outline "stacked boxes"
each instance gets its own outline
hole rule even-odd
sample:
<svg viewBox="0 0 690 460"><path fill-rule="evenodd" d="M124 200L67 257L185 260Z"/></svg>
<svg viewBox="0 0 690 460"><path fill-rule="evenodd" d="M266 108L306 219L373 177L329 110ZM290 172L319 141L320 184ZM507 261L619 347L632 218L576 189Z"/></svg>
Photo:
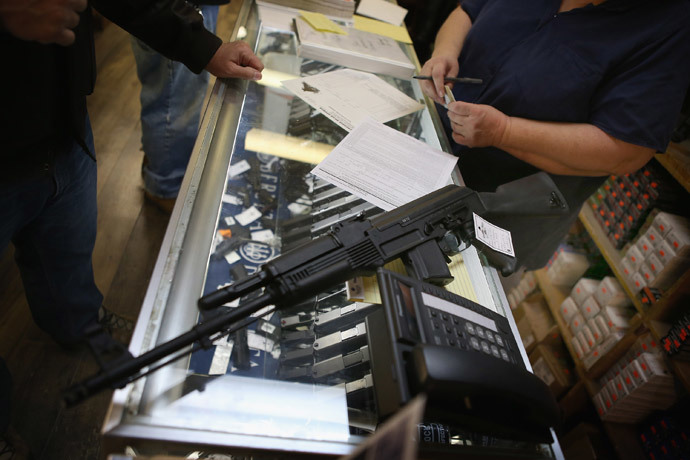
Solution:
<svg viewBox="0 0 690 460"><path fill-rule="evenodd" d="M690 220L675 214L660 211L655 213L646 231L637 237L625 251L623 255L622 267L629 284L638 291L648 286L664 289L670 286L690 265L690 258L687 254L687 249L690 245Z"/></svg>
<svg viewBox="0 0 690 460"><path fill-rule="evenodd" d="M673 377L667 368L663 360L663 356L658 352L658 346L649 334L639 339L627 354L611 367L600 381L601 388L594 398L594 404L598 413L603 420L624 423L637 423L646 417L653 411L670 407L676 400L676 395Z"/></svg>
<svg viewBox="0 0 690 460"><path fill-rule="evenodd" d="M536 289L537 285L536 277L532 271L527 271L522 276L518 285L513 288L508 292L507 297L511 310L515 310L523 300Z"/></svg>
<svg viewBox="0 0 690 460"><path fill-rule="evenodd" d="M631 315L629 307L631 303L616 278L608 276L599 281L587 278L582 278L575 283L568 297L564 300L559 309L564 322L568 324L571 335L571 345L577 356L582 362L585 368L589 369L598 359L609 351L621 339L628 328Z"/></svg>
<svg viewBox="0 0 690 460"><path fill-rule="evenodd" d="M687 194L668 173L664 168L652 161L646 166L636 172L622 176L610 176L606 181L588 200L588 205L592 208L599 223L613 246L617 249L621 249L637 235L638 231L651 211L656 208L663 211L672 212L678 212L682 203L687 201Z"/></svg>
<svg viewBox="0 0 690 460"><path fill-rule="evenodd" d="M555 326L555 322L546 302L542 294L533 294L521 302L513 312L517 327L525 349L529 352L531 347L537 343L545 340Z"/></svg>
<svg viewBox="0 0 690 460"><path fill-rule="evenodd" d="M586 272L590 265L585 251L568 244L561 244L557 250L548 262L546 266L546 273L551 284L570 287Z"/></svg>

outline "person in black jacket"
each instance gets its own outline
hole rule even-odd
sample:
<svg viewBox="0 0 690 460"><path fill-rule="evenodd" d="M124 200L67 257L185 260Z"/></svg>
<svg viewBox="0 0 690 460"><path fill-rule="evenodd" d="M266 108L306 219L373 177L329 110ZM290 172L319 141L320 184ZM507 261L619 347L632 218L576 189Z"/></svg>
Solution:
<svg viewBox="0 0 690 460"><path fill-rule="evenodd" d="M202 107L209 81L209 72L193 73L180 62L169 59L157 52L140 39L132 37L131 43L137 66L137 73L142 86L140 95L141 107L142 146L144 153L142 168L142 176L144 183L144 196L165 212L170 213L175 203L197 135ZM215 32L219 10L219 4L227 4L230 0L202 0L196 2L203 17L204 27Z"/></svg>
<svg viewBox="0 0 690 460"><path fill-rule="evenodd" d="M14 243L16 259L34 322L61 344L69 348L82 342L88 330L98 329L98 313L103 298L94 281L91 258L96 236L96 167L92 134L86 107L86 96L91 93L95 82L95 62L91 7L170 59L181 61L195 74L205 70L218 76L259 80L264 66L247 44L240 42L225 43L204 27L202 17L194 6L182 0L92 0L89 4L84 0L0 0L0 52L4 63L0 118L0 252ZM0 436L8 426L11 382L0 358Z"/></svg>

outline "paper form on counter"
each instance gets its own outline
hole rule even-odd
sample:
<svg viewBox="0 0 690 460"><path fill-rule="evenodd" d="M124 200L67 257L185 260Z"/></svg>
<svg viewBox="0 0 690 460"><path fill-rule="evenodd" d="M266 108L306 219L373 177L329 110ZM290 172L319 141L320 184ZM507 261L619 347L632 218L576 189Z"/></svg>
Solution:
<svg viewBox="0 0 690 460"><path fill-rule="evenodd" d="M350 69L343 69L302 78L293 79L281 82L284 87L324 114L328 118L349 132L366 117L371 117L382 123L407 115L423 108L422 104L403 93L374 74Z"/></svg>
<svg viewBox="0 0 690 460"><path fill-rule="evenodd" d="M451 183L451 175L458 158L445 152L431 147L423 142L369 118L365 119L343 139L311 172L317 176L365 200L386 211L396 208Z"/></svg>

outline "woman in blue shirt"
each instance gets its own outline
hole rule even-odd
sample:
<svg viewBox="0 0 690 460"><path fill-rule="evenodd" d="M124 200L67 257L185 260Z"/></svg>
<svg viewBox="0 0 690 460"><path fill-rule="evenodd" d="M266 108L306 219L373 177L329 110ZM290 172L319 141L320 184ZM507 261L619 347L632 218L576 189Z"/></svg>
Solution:
<svg viewBox="0 0 690 460"><path fill-rule="evenodd" d="M432 76L434 81L422 81L423 91L438 103L443 101L443 77L454 76L482 78L482 85L455 84L452 90L457 101L449 104L445 121L447 130L455 142L454 151L459 157L459 166L465 183L475 190L492 191L500 184L544 170L549 173L566 197L571 209L570 215L541 229L512 227L518 258L526 268L538 268L547 261L575 219L582 204L610 174L620 175L640 169L657 153L666 149L690 81L690 0L660 0L656 2L637 0L462 0L438 32L432 56L423 66L422 74Z"/></svg>

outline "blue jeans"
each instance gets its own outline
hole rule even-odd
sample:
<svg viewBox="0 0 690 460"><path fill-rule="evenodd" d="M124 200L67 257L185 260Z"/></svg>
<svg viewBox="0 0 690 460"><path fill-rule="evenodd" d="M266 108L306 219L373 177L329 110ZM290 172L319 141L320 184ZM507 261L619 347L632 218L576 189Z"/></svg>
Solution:
<svg viewBox="0 0 690 460"><path fill-rule="evenodd" d="M197 75L192 72L181 63L167 59L133 36L131 42L137 66L137 73L142 86L140 95L141 107L142 143L145 156L144 164L142 169L145 189L154 196L165 198L175 198L179 191L198 132L201 111L209 80L209 73L204 71ZM204 25L208 30L215 31L218 13L218 6L203 5L201 9L204 17Z"/></svg>
<svg viewBox="0 0 690 460"><path fill-rule="evenodd" d="M12 240L15 247L15 256L32 316L37 325L60 343L73 343L82 338L86 327L96 322L103 297L95 284L92 266L92 254L96 237L97 207L96 162L75 142L68 152L57 156L52 171L14 184L0 184L0 251L4 251ZM94 152L91 128L87 118L85 144Z"/></svg>
<svg viewBox="0 0 690 460"><path fill-rule="evenodd" d="M92 254L96 237L97 207L96 162L75 142L67 152L57 156L52 170L31 178L9 184L0 183L0 253L6 250L11 240L15 247L15 256L32 316L37 325L59 342L69 344L77 343L84 335L85 329L96 322L103 297L95 284L92 266ZM11 378L3 361L0 357L0 436L9 424L9 404L11 392ZM86 122L85 145L93 152L93 138L88 118Z"/></svg>

